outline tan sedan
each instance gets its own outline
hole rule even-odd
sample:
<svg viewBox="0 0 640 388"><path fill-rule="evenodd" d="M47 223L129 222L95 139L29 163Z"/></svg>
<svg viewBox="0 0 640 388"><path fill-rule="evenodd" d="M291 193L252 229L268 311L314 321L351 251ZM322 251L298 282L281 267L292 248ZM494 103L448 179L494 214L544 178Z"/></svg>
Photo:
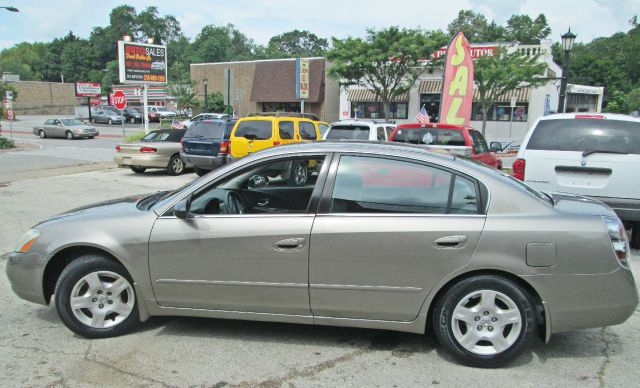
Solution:
<svg viewBox="0 0 640 388"><path fill-rule="evenodd" d="M182 174L188 165L180 158L180 154L181 140L187 130L181 129L172 129L170 130L159 130L153 131L142 138L140 142L132 143L125 143L117 145L114 160L120 168L128 166L134 173L142 173L151 168L157 168L166 169L168 175L178 175Z"/></svg>

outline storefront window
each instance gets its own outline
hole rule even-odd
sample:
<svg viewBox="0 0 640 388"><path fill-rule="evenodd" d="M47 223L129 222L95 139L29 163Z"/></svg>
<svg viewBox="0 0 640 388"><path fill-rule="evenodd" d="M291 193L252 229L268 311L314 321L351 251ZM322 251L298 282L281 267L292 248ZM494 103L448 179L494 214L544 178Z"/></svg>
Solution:
<svg viewBox="0 0 640 388"><path fill-rule="evenodd" d="M301 107L299 102L262 102L262 112L275 112L279 111L284 112L300 112Z"/></svg>
<svg viewBox="0 0 640 388"><path fill-rule="evenodd" d="M383 102L351 102L351 117L356 118L386 119L385 118ZM407 119L408 103L404 102L393 102L389 104L389 119Z"/></svg>
<svg viewBox="0 0 640 388"><path fill-rule="evenodd" d="M430 118L430 122L439 122L439 118L441 98L441 94L420 94L420 104L418 108L420 110L424 105Z"/></svg>
<svg viewBox="0 0 640 388"><path fill-rule="evenodd" d="M510 121L510 115L512 115L512 120L517 122L528 121L528 103L520 102L516 103L516 107L512 108L509 103L499 102L500 103L491 104L487 112L487 121ZM472 119L476 121L483 121L483 113L481 103L474 102L472 106Z"/></svg>

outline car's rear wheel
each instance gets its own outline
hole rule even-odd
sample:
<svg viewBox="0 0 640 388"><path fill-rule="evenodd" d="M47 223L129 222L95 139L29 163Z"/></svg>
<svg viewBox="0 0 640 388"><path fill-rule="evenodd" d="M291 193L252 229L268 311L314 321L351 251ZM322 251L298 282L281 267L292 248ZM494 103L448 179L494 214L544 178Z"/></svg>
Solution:
<svg viewBox="0 0 640 388"><path fill-rule="evenodd" d="M439 342L455 359L464 364L476 367L499 367L513 360L522 353L534 336L536 325L535 305L528 293L517 284L505 278L491 275L483 275L466 278L452 286L436 303L432 319L433 329Z"/></svg>
<svg viewBox="0 0 640 388"><path fill-rule="evenodd" d="M130 166L130 169L135 173L144 173L146 171L146 167L140 166Z"/></svg>
<svg viewBox="0 0 640 388"><path fill-rule="evenodd" d="M65 135L68 140L73 140L74 138L73 132L69 131L67 131L66 130Z"/></svg>
<svg viewBox="0 0 640 388"><path fill-rule="evenodd" d="M40 130L38 134L39 134L39 137L43 139L46 138L46 134L44 130Z"/></svg>
<svg viewBox="0 0 640 388"><path fill-rule="evenodd" d="M118 263L98 255L85 255L73 261L63 270L56 284L55 299L56 308L62 321L69 329L82 336L89 338L101 338L118 336L131 330L140 323L133 281L125 268Z"/></svg>
<svg viewBox="0 0 640 388"><path fill-rule="evenodd" d="M171 175L173 176L182 174L184 172L185 166L184 162L182 160L179 155L175 154L171 158L167 167L167 174Z"/></svg>
<svg viewBox="0 0 640 388"><path fill-rule="evenodd" d="M640 249L640 222L634 222L632 226L632 232L630 242L630 246L635 249Z"/></svg>
<svg viewBox="0 0 640 388"><path fill-rule="evenodd" d="M207 170L198 167L194 167L194 172L199 176L203 176L210 172L211 171Z"/></svg>

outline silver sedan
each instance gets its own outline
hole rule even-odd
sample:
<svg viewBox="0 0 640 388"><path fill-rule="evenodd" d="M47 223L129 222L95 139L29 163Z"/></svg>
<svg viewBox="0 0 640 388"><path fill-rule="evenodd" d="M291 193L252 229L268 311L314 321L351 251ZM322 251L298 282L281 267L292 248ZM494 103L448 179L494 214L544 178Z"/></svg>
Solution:
<svg viewBox="0 0 640 388"><path fill-rule="evenodd" d="M410 146L346 142L297 144L271 148L229 164L175 191L121 199L76 209L44 221L25 233L9 257L6 271L17 296L41 304L54 303L63 323L74 332L93 339L124 334L155 314L260 320L383 329L420 333L432 329L443 348L464 364L483 367L502 366L522 353L538 332L548 342L552 333L618 324L630 317L639 301L629 262L629 247L623 225L610 208L600 202L583 197L560 194L545 195L500 172L460 157L433 153ZM294 185L290 170L281 167L287 163L306 164L310 169L304 185Z"/></svg>
<svg viewBox="0 0 640 388"><path fill-rule="evenodd" d="M99 134L99 133L94 126L84 124L82 121L74 118L53 118L51 119L47 119L42 125L34 126L33 133L41 138L52 137L60 137L72 140L78 138L93 138Z"/></svg>

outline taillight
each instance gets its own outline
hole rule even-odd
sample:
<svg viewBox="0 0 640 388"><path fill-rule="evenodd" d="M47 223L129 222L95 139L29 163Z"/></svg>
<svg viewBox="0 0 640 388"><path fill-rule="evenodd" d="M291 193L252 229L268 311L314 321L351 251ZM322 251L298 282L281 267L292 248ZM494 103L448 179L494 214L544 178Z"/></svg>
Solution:
<svg viewBox="0 0 640 388"><path fill-rule="evenodd" d="M604 119L604 115L586 114L576 114L575 117L577 119Z"/></svg>
<svg viewBox="0 0 640 388"><path fill-rule="evenodd" d="M120 152L121 151L121 147L118 145L115 147L116 151L116 152Z"/></svg>
<svg viewBox="0 0 640 388"><path fill-rule="evenodd" d="M625 228L623 224L618 217L608 216L603 216L607 231L609 237L612 245L612 247L620 265L624 268L629 269L629 264L630 248Z"/></svg>
<svg viewBox="0 0 640 388"><path fill-rule="evenodd" d="M273 145L276 146L280 145L280 142L279 141L275 141L274 140Z"/></svg>
<svg viewBox="0 0 640 388"><path fill-rule="evenodd" d="M230 151L230 142L225 140L224 140L220 142L219 153L222 154L228 154Z"/></svg>
<svg viewBox="0 0 640 388"><path fill-rule="evenodd" d="M153 147L150 147L144 146L140 148L140 152L143 153L153 153L157 152L157 149Z"/></svg>
<svg viewBox="0 0 640 388"><path fill-rule="evenodd" d="M525 175L525 169L526 163L525 159L516 159L513 164L512 168L513 172L512 174L514 178L524 181Z"/></svg>

